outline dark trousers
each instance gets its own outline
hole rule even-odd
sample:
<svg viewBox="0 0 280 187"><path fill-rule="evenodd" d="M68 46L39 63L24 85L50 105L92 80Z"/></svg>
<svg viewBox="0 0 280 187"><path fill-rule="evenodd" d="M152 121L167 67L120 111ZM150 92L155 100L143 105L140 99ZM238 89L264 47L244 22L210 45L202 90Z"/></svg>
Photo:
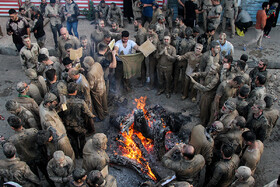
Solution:
<svg viewBox="0 0 280 187"><path fill-rule="evenodd" d="M249 22L243 23L239 21L235 23L235 26L239 28L239 29L245 33L249 27L251 27L253 24L252 20L251 22Z"/></svg>
<svg viewBox="0 0 280 187"><path fill-rule="evenodd" d="M180 74L184 75L186 70L187 64L187 62L183 61L176 61L175 65L174 74L174 92L177 93L177 91L179 79ZM182 85L184 85L184 77L181 82L182 82ZM181 89L178 91L181 92L183 91L181 86Z"/></svg>
<svg viewBox="0 0 280 187"><path fill-rule="evenodd" d="M55 48L56 47L58 46L57 37L57 33L58 33L60 37L60 30L62 27L62 25L60 24L58 24L54 26L51 25L51 29L52 31L55 44Z"/></svg>
<svg viewBox="0 0 280 187"><path fill-rule="evenodd" d="M18 52L20 52L21 48L25 45L22 43L15 43L15 45L17 49Z"/></svg>
<svg viewBox="0 0 280 187"><path fill-rule="evenodd" d="M74 131L76 130L69 130L67 131L68 137L69 139L75 154L75 158L79 158L78 157L82 158L83 154L83 148L86 142L85 135L84 133L79 133Z"/></svg>
<svg viewBox="0 0 280 187"><path fill-rule="evenodd" d="M147 21L149 24L152 20L152 17L142 16L143 25L142 23L143 27Z"/></svg>
<svg viewBox="0 0 280 187"><path fill-rule="evenodd" d="M186 18L184 21L186 26L189 27L193 28L195 23L195 19L197 18Z"/></svg>
<svg viewBox="0 0 280 187"><path fill-rule="evenodd" d="M162 67L157 67L158 78L159 86L159 91L165 91L165 93L170 94L171 92L171 88L172 76L173 68L171 67L164 68Z"/></svg>
<svg viewBox="0 0 280 187"><path fill-rule="evenodd" d="M273 25L273 21L275 20L272 19L267 19L267 21L264 29L264 33L265 35L269 35L270 32Z"/></svg>
<svg viewBox="0 0 280 187"><path fill-rule="evenodd" d="M106 115L107 115L108 111L107 102L107 93L105 92L101 95L93 94L92 92L92 100L94 109L97 115L100 120L104 120Z"/></svg>
<svg viewBox="0 0 280 187"><path fill-rule="evenodd" d="M118 61L117 64L117 66L115 70L115 78L116 90L117 94L121 94L122 90L121 86L122 87L127 91L130 90L131 86L130 84L130 80L129 79L125 79L124 76L123 67L123 63L122 61Z"/></svg>
<svg viewBox="0 0 280 187"><path fill-rule="evenodd" d="M38 176L39 179L41 179L39 173L38 168L44 176L48 183L52 186L54 185L53 181L50 179L47 171L47 165L48 161L46 160L34 160L31 162L26 162L28 166L29 166L31 171L37 176Z"/></svg>
<svg viewBox="0 0 280 187"><path fill-rule="evenodd" d="M155 84L156 80L155 82L156 78L156 71L157 61L153 55L152 53L148 58L149 58L149 71L150 83L150 87L153 88L155 87L156 83Z"/></svg>
<svg viewBox="0 0 280 187"><path fill-rule="evenodd" d="M196 99L196 95L197 91L198 90L194 89L193 85L194 85L191 81L189 77L190 76L185 76L185 80L183 86L183 94L182 94L185 98L189 98L188 97L192 99L193 98L195 97Z"/></svg>

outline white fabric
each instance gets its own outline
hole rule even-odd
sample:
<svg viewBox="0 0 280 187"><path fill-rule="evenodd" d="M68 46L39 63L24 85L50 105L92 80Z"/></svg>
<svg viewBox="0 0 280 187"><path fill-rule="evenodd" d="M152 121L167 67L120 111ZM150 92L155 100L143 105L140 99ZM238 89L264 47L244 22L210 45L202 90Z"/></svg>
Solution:
<svg viewBox="0 0 280 187"><path fill-rule="evenodd" d="M119 40L115 43L115 47L116 45L119 49L118 52L119 56L122 50L123 51L123 55L125 55L132 54L132 50L135 45L137 45L134 41L130 40L128 40L126 48L124 48L122 41L123 40Z"/></svg>
<svg viewBox="0 0 280 187"><path fill-rule="evenodd" d="M230 42L226 41L226 43L222 46L219 41L218 39L217 41L220 45L221 50L220 53L223 54L224 54L223 51L225 51L225 55L229 55L231 52L232 50L232 54L231 55L235 54L234 53L234 47L233 46Z"/></svg>

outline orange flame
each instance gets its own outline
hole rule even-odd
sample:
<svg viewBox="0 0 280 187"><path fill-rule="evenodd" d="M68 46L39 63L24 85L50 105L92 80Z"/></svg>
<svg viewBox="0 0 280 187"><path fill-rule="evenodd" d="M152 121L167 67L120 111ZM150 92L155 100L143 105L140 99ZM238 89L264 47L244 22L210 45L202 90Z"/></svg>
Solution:
<svg viewBox="0 0 280 187"><path fill-rule="evenodd" d="M151 152L153 149L153 141L150 139L143 136L141 132L136 131L133 127L134 123L129 127L129 133L125 132L121 134L123 136L123 140L118 141L122 142L125 146L120 145L119 147L122 152L123 156L124 156L131 159L135 161L143 166L147 172L147 175L154 180L157 180L149 165L149 163L144 157L142 153L142 152L137 145L133 140L132 136L135 134L141 141L143 145L148 152ZM138 108L136 109L142 109L145 115L145 117L149 123L149 127L151 125L150 122L149 117L146 115L147 111L145 108L147 96L144 97L140 97L139 99L134 99L137 103L136 107Z"/></svg>

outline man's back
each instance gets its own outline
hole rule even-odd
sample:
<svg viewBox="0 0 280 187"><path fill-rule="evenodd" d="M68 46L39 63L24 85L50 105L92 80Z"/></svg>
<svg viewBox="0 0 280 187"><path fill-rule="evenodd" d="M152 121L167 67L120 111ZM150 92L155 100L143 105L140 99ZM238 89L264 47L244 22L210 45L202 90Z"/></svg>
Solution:
<svg viewBox="0 0 280 187"><path fill-rule="evenodd" d="M255 28L257 29L261 29L263 30L266 24L266 20L267 18L265 10L258 10L256 17L256 24Z"/></svg>
<svg viewBox="0 0 280 187"><path fill-rule="evenodd" d="M14 158L10 159L0 160L0 178L3 178L5 182L12 181L16 182L23 186L33 187L38 186L39 186L40 182L36 175L31 171L28 165L24 162L20 161L20 159L18 158Z"/></svg>
<svg viewBox="0 0 280 187"><path fill-rule="evenodd" d="M38 130L34 128L29 128L31 129L24 129L17 132L8 139L9 142L13 143L16 148L18 155L20 159L26 162L30 162L35 159L39 159L38 154L39 156L39 153L37 149L36 139Z"/></svg>
<svg viewBox="0 0 280 187"><path fill-rule="evenodd" d="M195 155L193 159L189 160L187 160L184 158L180 158L180 160L176 161L174 161L164 156L162 160L162 161L166 167L174 171L175 171L177 179L177 180L181 181L185 181L192 182L196 180L199 176L200 171L201 171L205 164L205 161L202 155L198 154L199 155Z"/></svg>
<svg viewBox="0 0 280 187"><path fill-rule="evenodd" d="M222 160L216 163L215 168L212 179L210 181L207 186L209 187L214 186L216 187L221 186L229 186L232 182L234 179L235 175L235 171L238 167L239 161L240 161L238 156L234 154L230 160Z"/></svg>

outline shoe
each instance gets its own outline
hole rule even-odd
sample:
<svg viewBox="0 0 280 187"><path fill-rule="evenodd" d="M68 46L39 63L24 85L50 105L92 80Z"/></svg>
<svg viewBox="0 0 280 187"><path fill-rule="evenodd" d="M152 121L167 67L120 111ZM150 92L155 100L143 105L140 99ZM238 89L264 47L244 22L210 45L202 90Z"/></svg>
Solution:
<svg viewBox="0 0 280 187"><path fill-rule="evenodd" d="M270 39L271 38L268 34L266 37L266 38Z"/></svg>
<svg viewBox="0 0 280 187"><path fill-rule="evenodd" d="M243 50L246 51L246 45L244 43L243 48Z"/></svg>
<svg viewBox="0 0 280 187"><path fill-rule="evenodd" d="M146 83L149 83L150 81L150 77L147 77L146 79Z"/></svg>
<svg viewBox="0 0 280 187"><path fill-rule="evenodd" d="M161 95L164 91L165 90L159 90L157 93L157 95Z"/></svg>
<svg viewBox="0 0 280 187"><path fill-rule="evenodd" d="M182 96L181 99L181 100L185 100L187 97L186 96Z"/></svg>
<svg viewBox="0 0 280 187"><path fill-rule="evenodd" d="M263 47L257 47L256 49L261 51L262 49L263 51Z"/></svg>
<svg viewBox="0 0 280 187"><path fill-rule="evenodd" d="M166 99L167 97L169 99L171 96L168 92L166 95Z"/></svg>
<svg viewBox="0 0 280 187"><path fill-rule="evenodd" d="M234 38L235 35L233 34L229 37Z"/></svg>

